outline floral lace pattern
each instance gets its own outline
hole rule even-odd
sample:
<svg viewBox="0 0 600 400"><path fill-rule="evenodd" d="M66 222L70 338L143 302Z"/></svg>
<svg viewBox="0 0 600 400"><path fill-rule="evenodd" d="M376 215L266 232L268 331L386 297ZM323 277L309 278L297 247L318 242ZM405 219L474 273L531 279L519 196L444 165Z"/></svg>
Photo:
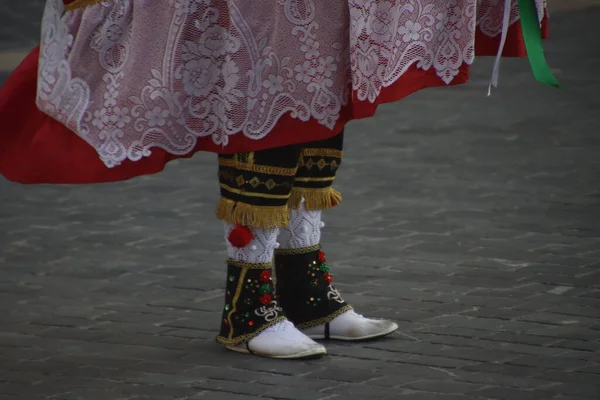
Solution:
<svg viewBox="0 0 600 400"><path fill-rule="evenodd" d="M228 240L229 235L236 225L228 222L224 222L225 236L225 240L227 244L227 249L228 257L233 260L249 263L270 263L273 258L274 250L280 246L277 240L279 232L279 228L270 228L266 229L256 228L249 228L252 232L253 238L249 245L241 248L235 247L230 244Z"/></svg>
<svg viewBox="0 0 600 400"><path fill-rule="evenodd" d="M503 8L506 0L482 0L484 1L479 1L477 11L477 25L484 34L488 36L493 37L500 35L502 31ZM510 23L511 25L519 20L519 11L518 0L511 0L511 6ZM535 3L540 22L544 16L547 4L547 0L536 0Z"/></svg>
<svg viewBox="0 0 600 400"><path fill-rule="evenodd" d="M445 83L452 83L461 65L473 63L475 29L478 24L486 35L495 36L501 32L503 0L255 0L167 0L163 2L136 0L107 0L66 13L61 0L47 0L43 21L37 106L44 112L63 123L94 147L108 168L128 160L135 161L150 155L152 148L158 147L178 156L192 152L199 138L210 137L214 144L226 149L231 137L238 134L256 140L263 139L286 113L301 121L312 119L332 129L352 91L359 100L375 101L383 88L392 85L413 65L423 70L433 70ZM513 24L518 18L517 0L513 0ZM544 13L545 0L535 0L539 12Z"/></svg>
<svg viewBox="0 0 600 400"><path fill-rule="evenodd" d="M306 211L303 200L298 209L292 209L290 212L290 219L288 227L282 228L280 230L278 239L281 245L280 249L299 249L306 248L320 244L321 228L325 225L321 220L321 216L322 212L320 210Z"/></svg>

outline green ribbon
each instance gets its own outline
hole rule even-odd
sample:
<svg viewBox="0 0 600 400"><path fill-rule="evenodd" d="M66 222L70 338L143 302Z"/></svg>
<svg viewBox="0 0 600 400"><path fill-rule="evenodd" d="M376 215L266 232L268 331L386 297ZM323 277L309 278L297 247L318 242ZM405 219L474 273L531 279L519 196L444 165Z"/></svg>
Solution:
<svg viewBox="0 0 600 400"><path fill-rule="evenodd" d="M545 57L542 45L542 33L540 28L540 24L536 7L534 0L518 0L522 30L529 61L535 78L540 83L560 88L561 86L553 74L549 66Z"/></svg>

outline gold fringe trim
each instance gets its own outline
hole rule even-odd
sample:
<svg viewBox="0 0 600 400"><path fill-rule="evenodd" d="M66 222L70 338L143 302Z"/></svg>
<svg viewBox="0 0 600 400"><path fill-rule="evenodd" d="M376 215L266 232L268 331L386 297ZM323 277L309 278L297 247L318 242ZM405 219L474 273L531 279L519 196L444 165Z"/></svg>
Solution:
<svg viewBox="0 0 600 400"><path fill-rule="evenodd" d="M244 269L268 269L272 268L272 262L258 263L250 263L231 259L227 259L227 264L233 266Z"/></svg>
<svg viewBox="0 0 600 400"><path fill-rule="evenodd" d="M64 10L67 12L75 10L81 8L83 8L97 4L108 0L76 0L64 6Z"/></svg>
<svg viewBox="0 0 600 400"><path fill-rule="evenodd" d="M219 158L219 166L225 167L229 167L234 168L240 170L247 171L264 174L282 176L295 176L297 171L297 167L293 168L286 168L271 166L254 164L242 162L232 159Z"/></svg>
<svg viewBox="0 0 600 400"><path fill-rule="evenodd" d="M342 195L336 190L331 187L315 189L313 188L305 188L293 187L292 189L290 198L288 202L289 206L294 209L299 209L303 197L305 201L304 207L309 211L316 210L324 210L332 208L339 204L342 200Z"/></svg>
<svg viewBox="0 0 600 400"><path fill-rule="evenodd" d="M297 329L306 329L322 325L331 321L340 315L348 311L353 309L353 307L349 305L346 305L333 313L325 317L316 320L310 321L300 324L296 324Z"/></svg>
<svg viewBox="0 0 600 400"><path fill-rule="evenodd" d="M226 198L221 198L217 206L216 214L217 218L232 223L257 228L281 228L289 225L289 211L288 206L256 206L234 201Z"/></svg>
<svg viewBox="0 0 600 400"><path fill-rule="evenodd" d="M321 246L319 244L311 246L302 248L290 249L284 249L280 248L275 250L275 255L297 255L304 254L320 250Z"/></svg>
<svg viewBox="0 0 600 400"><path fill-rule="evenodd" d="M216 340L218 343L231 346L250 341L252 339L257 336L265 330L271 327L284 320L286 320L286 316L280 316L262 326L262 327L258 329L254 332L249 334L238 336L234 338L228 338L221 336L217 336Z"/></svg>

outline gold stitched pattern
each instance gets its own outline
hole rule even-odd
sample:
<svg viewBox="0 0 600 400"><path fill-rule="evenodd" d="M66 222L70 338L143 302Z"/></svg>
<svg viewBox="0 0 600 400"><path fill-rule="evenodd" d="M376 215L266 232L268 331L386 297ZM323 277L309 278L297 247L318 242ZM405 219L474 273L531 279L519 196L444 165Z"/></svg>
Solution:
<svg viewBox="0 0 600 400"><path fill-rule="evenodd" d="M323 182L332 181L336 178L334 177L315 177L317 178L310 177L306 177L300 178L296 177L295 180L295 181L302 182Z"/></svg>
<svg viewBox="0 0 600 400"><path fill-rule="evenodd" d="M234 296L232 300L233 307L227 316L227 320L230 328L229 331L228 338L231 340L233 336L234 330L232 322L232 316L235 312L237 308L237 303L241 294L243 287L247 270L249 268L243 268L238 279L238 282Z"/></svg>
<svg viewBox="0 0 600 400"><path fill-rule="evenodd" d="M271 194L266 194L253 192L249 192L244 190L233 188L223 183L220 183L220 187L225 190L231 193L248 197L259 197L273 199L289 199L290 194L281 195ZM251 185L253 184L249 182ZM258 186L259 182L256 186Z"/></svg>
<svg viewBox="0 0 600 400"><path fill-rule="evenodd" d="M322 171L328 166L333 171L339 168L340 164L340 158L333 159L329 164L325 159L326 158L315 159L308 157L302 156L299 160L298 166L303 167L309 170L315 167Z"/></svg>
<svg viewBox="0 0 600 400"><path fill-rule="evenodd" d="M232 170L223 170L219 172L219 177L223 184L229 187L232 187L226 184L229 183L234 183L238 188L242 188L246 184L250 185L253 189L257 189L258 187L262 185L270 191L277 187L284 188L292 188L292 183L288 180L279 183L274 179L281 178L277 176L273 177L272 174L267 180L263 182L259 177L255 176L250 179L242 174L236 176Z"/></svg>
<svg viewBox="0 0 600 400"><path fill-rule="evenodd" d="M271 262L259 263L250 263L231 259L227 259L227 264L238 267L238 268L247 269L268 269L272 268L272 264Z"/></svg>
<svg viewBox="0 0 600 400"><path fill-rule="evenodd" d="M275 176L274 178L272 175L267 180L263 182L257 176L253 177L249 180L242 174L236 175L236 171L232 170L220 170L219 173L219 178L223 183L227 185L227 183L234 184L239 188L246 184L250 185L255 189L261 185L264 185L268 190L272 190L276 187L287 188L291 189L292 185L291 180L286 180L282 182L278 183L274 180L281 177Z"/></svg>
<svg viewBox="0 0 600 400"><path fill-rule="evenodd" d="M94 5L107 0L77 0L65 5L65 11L72 11L79 8L82 8Z"/></svg>
<svg viewBox="0 0 600 400"><path fill-rule="evenodd" d="M219 158L219 165L225 167L229 167L241 170L264 174L272 175L285 176L295 176L298 168L286 168L254 164L245 162L236 161L235 159L231 159ZM251 161L254 162L253 158Z"/></svg>
<svg viewBox="0 0 600 400"><path fill-rule="evenodd" d="M275 254L278 255L295 255L304 254L319 250L320 249L320 245L314 245L309 247L290 249L284 249L280 248L275 250Z"/></svg>
<svg viewBox="0 0 600 400"><path fill-rule="evenodd" d="M306 157L328 157L339 158L339 159L343 158L343 151L334 149L326 148L306 148L302 150L302 155Z"/></svg>
<svg viewBox="0 0 600 400"><path fill-rule="evenodd" d="M346 305L328 316L322 318L295 325L299 329L306 329L321 325L327 323L331 321L338 316L348 311L353 309L353 307L349 305Z"/></svg>

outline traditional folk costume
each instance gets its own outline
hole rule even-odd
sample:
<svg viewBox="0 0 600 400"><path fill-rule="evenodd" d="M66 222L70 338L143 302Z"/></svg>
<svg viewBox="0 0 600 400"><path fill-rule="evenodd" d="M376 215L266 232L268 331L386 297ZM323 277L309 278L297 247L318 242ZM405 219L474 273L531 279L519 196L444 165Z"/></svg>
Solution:
<svg viewBox="0 0 600 400"><path fill-rule="evenodd" d="M170 160L190 157L200 150L218 153L220 197L216 216L224 222L228 254L225 302L218 341L232 350L279 358L294 358L324 354L326 349L312 339L362 340L387 335L398 328L394 322L364 318L352 310L333 284L329 263L321 246L321 212L339 204L342 196L331 187L343 157L344 127L349 120L372 116L379 104L398 100L422 88L465 83L475 55L522 56L542 53L537 41L548 32L545 0L416 0L73 0L46 0L40 46L27 57L0 91L0 173L10 180L22 183L92 183L118 181L161 171ZM541 81L548 68L533 69Z"/></svg>

